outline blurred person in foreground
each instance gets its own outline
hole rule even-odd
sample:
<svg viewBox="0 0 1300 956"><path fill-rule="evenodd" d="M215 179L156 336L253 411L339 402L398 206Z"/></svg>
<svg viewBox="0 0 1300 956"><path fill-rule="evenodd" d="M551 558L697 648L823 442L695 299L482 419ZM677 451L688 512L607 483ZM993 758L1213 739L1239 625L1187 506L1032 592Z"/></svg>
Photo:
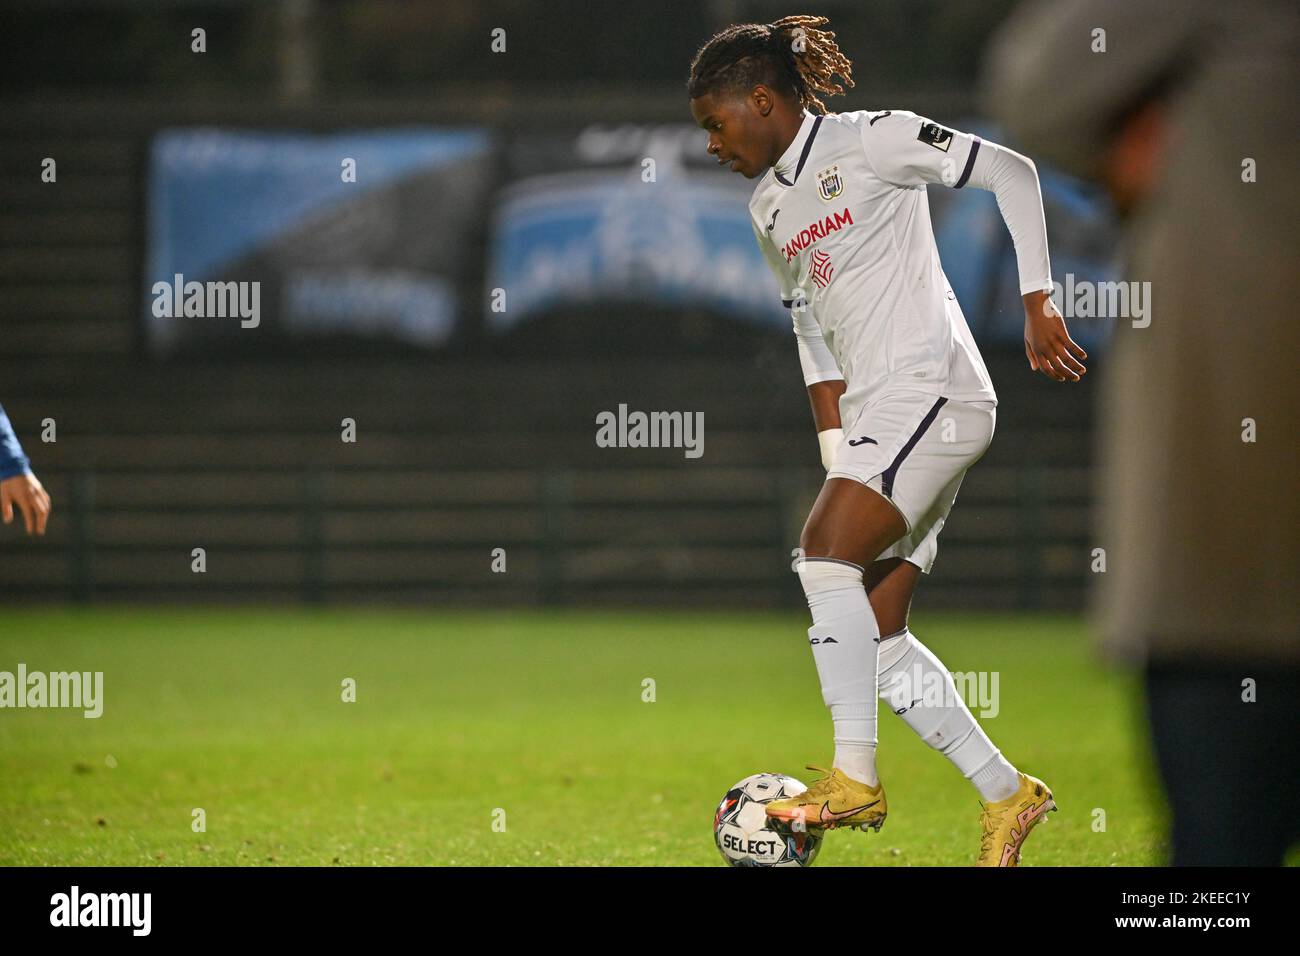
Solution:
<svg viewBox="0 0 1300 956"><path fill-rule="evenodd" d="M50 497L34 474L2 406L0 406L0 516L5 524L12 524L15 506L23 518L27 534L44 535L50 511Z"/></svg>
<svg viewBox="0 0 1300 956"><path fill-rule="evenodd" d="M1142 667L1155 755L1172 811L1173 865L1278 865L1300 836L1300 639L1294 594L1297 568L1296 439L1300 389L1295 370L1297 339L1292 287L1299 250L1300 166L1292 100L1299 85L1300 20L1294 3L1245 0L1228 4L1198 0L1073 0L1028 3L1016 10L992 41L983 88L985 109L1008 128L1021 146L1070 173L1103 182L1127 226L1127 280L1151 282L1146 328L1118 317L1112 355L1104 362L1097 473L1101 520L1096 541L1107 561L1094 589L1092 613L1106 659Z"/></svg>

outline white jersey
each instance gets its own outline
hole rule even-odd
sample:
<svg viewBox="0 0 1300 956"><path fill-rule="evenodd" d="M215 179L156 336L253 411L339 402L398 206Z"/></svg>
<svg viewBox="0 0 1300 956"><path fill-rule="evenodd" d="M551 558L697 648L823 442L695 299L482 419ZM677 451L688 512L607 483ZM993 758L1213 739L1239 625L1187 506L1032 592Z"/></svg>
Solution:
<svg viewBox="0 0 1300 956"><path fill-rule="evenodd" d="M755 235L793 316L806 383L843 378L848 389L841 401L841 418L846 428L861 409L891 390L901 388L967 402L998 401L989 373L940 264L930 220L926 183L940 183L959 188L971 181L998 190L999 205L1012 228L1021 269L1022 292L1051 287L1037 177L1029 160L989 143L977 181L971 178L981 144L979 138L946 128L908 111L852 112L816 116L804 110L801 128L784 154L757 184L749 205ZM1032 196L1023 175L1024 168L1032 181ZM1021 210L1018 216L1007 215L1009 205Z"/></svg>

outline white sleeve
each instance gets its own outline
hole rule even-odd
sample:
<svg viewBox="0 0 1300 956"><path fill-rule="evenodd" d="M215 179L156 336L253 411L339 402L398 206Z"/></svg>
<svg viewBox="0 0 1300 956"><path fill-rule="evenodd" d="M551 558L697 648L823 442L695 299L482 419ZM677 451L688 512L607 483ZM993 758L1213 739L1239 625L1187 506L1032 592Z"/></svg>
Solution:
<svg viewBox="0 0 1300 956"><path fill-rule="evenodd" d="M927 118L905 110L892 110L864 116L860 122L863 148L870 166L881 180L903 188L912 188L931 183L957 187L964 185L970 173L969 165L976 155L978 137L939 124Z"/></svg>
<svg viewBox="0 0 1300 956"><path fill-rule="evenodd" d="M834 357L826 344L803 291L797 287L780 252L761 230L751 215L751 223L756 239L770 270L777 279L783 304L791 310L799 357L805 385L830 380L842 380L843 376Z"/></svg>
<svg viewBox="0 0 1300 956"><path fill-rule="evenodd" d="M825 342L818 324L805 304L803 309L792 308L793 321L800 361L805 385L810 385L827 380L843 380L843 376L834 357Z"/></svg>
<svg viewBox="0 0 1300 956"><path fill-rule="evenodd" d="M947 127L907 111L890 111L872 116L862 124L863 144L869 164L882 180L907 189L933 183L959 189L968 184L993 192L1016 249L1021 294L1052 290L1044 211L1036 168L1029 159L1005 147Z"/></svg>
<svg viewBox="0 0 1300 956"><path fill-rule="evenodd" d="M987 141L977 142L978 152L971 165L967 180L969 184L993 192L1004 220L1012 237L1016 253L1021 295L1039 291L1052 292L1052 283L1044 211L1036 168L1031 160L1005 147Z"/></svg>

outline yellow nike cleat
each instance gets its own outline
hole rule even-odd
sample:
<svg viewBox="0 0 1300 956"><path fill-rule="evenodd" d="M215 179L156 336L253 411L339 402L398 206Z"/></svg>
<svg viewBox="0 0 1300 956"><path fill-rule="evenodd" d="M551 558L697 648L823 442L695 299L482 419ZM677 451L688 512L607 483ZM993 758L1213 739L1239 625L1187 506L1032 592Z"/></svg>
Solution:
<svg viewBox="0 0 1300 956"><path fill-rule="evenodd" d="M1045 818L1047 813L1057 809L1052 792L1040 779L1019 772L1020 786L1018 791L1006 799L986 804L981 801L981 819L983 834L980 853L975 866L994 867L1011 867L1019 865L1021 848L1031 829Z"/></svg>
<svg viewBox="0 0 1300 956"><path fill-rule="evenodd" d="M804 792L794 797L770 802L765 807L767 817L791 827L800 819L805 829L832 829L845 826L866 830L872 828L879 832L887 813L887 806L882 783L873 788L846 775L838 768L827 770L811 765L807 768L824 774Z"/></svg>

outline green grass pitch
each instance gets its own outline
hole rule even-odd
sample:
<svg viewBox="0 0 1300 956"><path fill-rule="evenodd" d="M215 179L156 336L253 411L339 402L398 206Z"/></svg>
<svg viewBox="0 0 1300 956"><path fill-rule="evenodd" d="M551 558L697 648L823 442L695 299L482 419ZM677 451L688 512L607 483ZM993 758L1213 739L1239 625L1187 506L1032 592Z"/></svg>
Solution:
<svg viewBox="0 0 1300 956"><path fill-rule="evenodd" d="M0 610L0 669L104 671L104 714L92 720L73 710L0 709L0 865L722 865L710 833L714 807L730 784L751 773L770 769L810 780L806 762L829 766L833 744L801 613L540 611ZM1027 843L1022 865L1160 865L1166 809L1156 786L1135 675L1101 666L1080 619L1053 614L912 614L913 631L954 671L997 671L1001 711L980 721L1013 764L1050 782L1061 809ZM952 765L882 706L878 762L891 808L881 833L828 833L816 866L969 865L978 852L978 795ZM357 702L341 701L343 679L356 679ZM206 812L206 832L192 831L193 809ZM644 679L654 679L654 702L643 701Z"/></svg>

